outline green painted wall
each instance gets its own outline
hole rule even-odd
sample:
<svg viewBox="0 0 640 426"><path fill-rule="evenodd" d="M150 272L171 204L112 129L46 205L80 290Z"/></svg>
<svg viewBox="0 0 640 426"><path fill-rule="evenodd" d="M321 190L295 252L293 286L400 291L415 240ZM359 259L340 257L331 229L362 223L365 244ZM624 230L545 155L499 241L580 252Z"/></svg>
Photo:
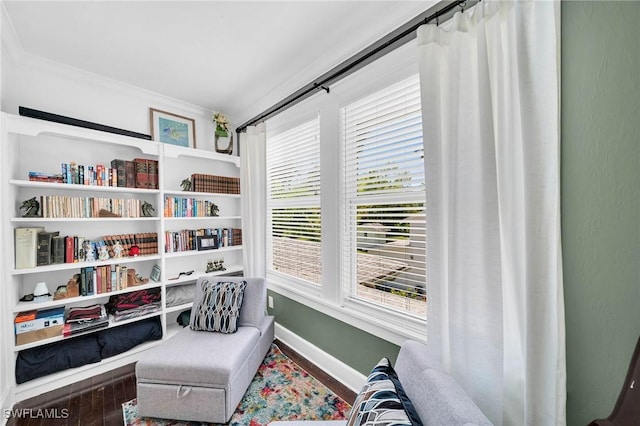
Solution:
<svg viewBox="0 0 640 426"><path fill-rule="evenodd" d="M563 1L562 6L562 159L562 233L567 335L567 412L569 425L585 425L592 419L606 417L615 403L635 344L640 334L640 50L640 2L621 2ZM397 354L398 347L272 292L276 309L271 311L283 326L365 374L380 357Z"/></svg>
<svg viewBox="0 0 640 426"><path fill-rule="evenodd" d="M399 350L398 346L388 342L306 306L298 303L277 293L270 291L269 295L273 297L274 303L274 309L269 309L270 315L275 315L276 319L279 324L365 375L369 374L373 366L383 357L387 357L394 363Z"/></svg>
<svg viewBox="0 0 640 426"><path fill-rule="evenodd" d="M567 334L568 425L586 425L590 420L608 416L620 391L632 352L640 333L640 49L640 2L619 2L563 1L562 11L562 233Z"/></svg>

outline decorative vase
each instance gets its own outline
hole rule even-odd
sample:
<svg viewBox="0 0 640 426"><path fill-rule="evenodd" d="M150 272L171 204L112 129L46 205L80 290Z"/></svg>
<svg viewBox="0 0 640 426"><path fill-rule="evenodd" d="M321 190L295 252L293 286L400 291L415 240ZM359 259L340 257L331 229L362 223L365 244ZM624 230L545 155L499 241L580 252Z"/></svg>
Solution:
<svg viewBox="0 0 640 426"><path fill-rule="evenodd" d="M224 154L229 154L230 156L233 152L233 133L229 132L230 134L228 138L228 144L226 148L221 148L220 145L220 139L227 139L226 137L222 137L218 135L217 131L214 137L215 148L216 152Z"/></svg>

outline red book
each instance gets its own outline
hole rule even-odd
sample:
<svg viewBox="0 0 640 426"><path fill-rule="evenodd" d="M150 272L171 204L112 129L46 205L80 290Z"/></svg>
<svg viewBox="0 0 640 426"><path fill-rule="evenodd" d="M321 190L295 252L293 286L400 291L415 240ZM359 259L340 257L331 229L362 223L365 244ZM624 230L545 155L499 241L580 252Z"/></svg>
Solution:
<svg viewBox="0 0 640 426"><path fill-rule="evenodd" d="M149 177L147 160L140 158L134 158L135 167L136 173L136 188L149 189Z"/></svg>
<svg viewBox="0 0 640 426"><path fill-rule="evenodd" d="M125 179L126 187L133 188L137 187L136 186L136 166L134 161L125 160Z"/></svg>
<svg viewBox="0 0 640 426"><path fill-rule="evenodd" d="M73 263L74 261L74 237L72 236L66 236L65 239L65 263Z"/></svg>

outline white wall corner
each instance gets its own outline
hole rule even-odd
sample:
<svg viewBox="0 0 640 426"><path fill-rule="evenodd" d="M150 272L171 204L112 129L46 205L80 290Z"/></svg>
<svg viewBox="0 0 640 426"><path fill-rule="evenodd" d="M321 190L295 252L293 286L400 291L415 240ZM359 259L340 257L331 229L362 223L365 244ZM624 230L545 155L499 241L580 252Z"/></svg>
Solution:
<svg viewBox="0 0 640 426"><path fill-rule="evenodd" d="M275 337L313 363L325 372L333 377L354 392L358 393L366 380L366 376L334 357L276 322L275 327Z"/></svg>

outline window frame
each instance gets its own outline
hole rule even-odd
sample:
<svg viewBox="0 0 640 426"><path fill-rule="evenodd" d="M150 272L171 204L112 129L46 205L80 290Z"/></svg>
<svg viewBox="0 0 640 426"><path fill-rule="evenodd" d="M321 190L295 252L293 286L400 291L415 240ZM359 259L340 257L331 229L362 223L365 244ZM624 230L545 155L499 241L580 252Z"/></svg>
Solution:
<svg viewBox="0 0 640 426"><path fill-rule="evenodd" d="M345 189L342 170L343 150L341 109L350 103L376 92L382 87L389 86L418 73L415 41L411 42L332 85L328 95L322 91L266 121L267 135L283 131L319 114L320 118L320 134L322 253L323 270L321 286L316 286L269 269L270 262L267 267L267 281L270 289L288 298L399 346L407 339L426 341L426 318L418 319L376 306L345 298L343 288L346 284L341 274L343 253L340 235L343 231L343 216ZM267 228L267 236L272 229ZM266 256L271 256L269 249Z"/></svg>

